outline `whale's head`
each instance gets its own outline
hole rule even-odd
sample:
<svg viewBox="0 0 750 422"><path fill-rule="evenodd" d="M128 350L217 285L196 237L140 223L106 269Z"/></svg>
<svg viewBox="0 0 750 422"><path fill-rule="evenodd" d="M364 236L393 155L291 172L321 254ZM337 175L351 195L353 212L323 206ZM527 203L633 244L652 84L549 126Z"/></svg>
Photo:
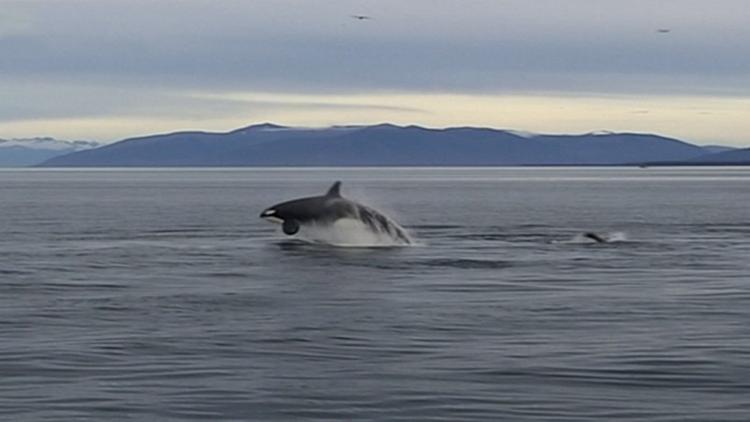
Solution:
<svg viewBox="0 0 750 422"><path fill-rule="evenodd" d="M283 214L279 212L279 205L283 204L278 204L264 210L260 215L260 217L268 221L273 223L277 223L281 224L284 220Z"/></svg>
<svg viewBox="0 0 750 422"><path fill-rule="evenodd" d="M260 215L261 218L273 223L281 224L284 233L288 235L295 235L299 230L300 224L311 219L308 212L304 210L310 207L305 203L310 202L315 198L303 198L298 200L281 203L272 206L264 210Z"/></svg>
<svg viewBox="0 0 750 422"><path fill-rule="evenodd" d="M340 182L335 182L325 195L319 196L302 198L280 203L267 208L261 212L260 217L270 222L282 224L282 228L285 234L290 235L296 234L299 230L301 224L317 221L333 220L341 216L333 209L337 202L341 202L341 197L339 192L340 186Z"/></svg>

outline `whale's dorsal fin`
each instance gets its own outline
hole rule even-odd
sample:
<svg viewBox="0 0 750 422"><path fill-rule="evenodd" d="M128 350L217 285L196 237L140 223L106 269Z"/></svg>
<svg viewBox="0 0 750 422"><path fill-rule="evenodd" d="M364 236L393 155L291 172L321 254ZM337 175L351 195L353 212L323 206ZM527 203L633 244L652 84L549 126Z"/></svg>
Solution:
<svg viewBox="0 0 750 422"><path fill-rule="evenodd" d="M327 197L341 197L340 190L341 183L340 181L336 181L329 189L326 194Z"/></svg>

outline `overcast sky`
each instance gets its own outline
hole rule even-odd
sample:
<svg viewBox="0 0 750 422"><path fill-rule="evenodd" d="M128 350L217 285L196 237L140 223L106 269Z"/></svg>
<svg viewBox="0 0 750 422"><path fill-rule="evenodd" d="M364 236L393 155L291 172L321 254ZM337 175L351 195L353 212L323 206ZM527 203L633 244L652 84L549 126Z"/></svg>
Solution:
<svg viewBox="0 0 750 422"><path fill-rule="evenodd" d="M746 0L185 0L0 0L0 138L40 136L111 141L130 136L186 129L227 130L262 121L305 126L389 122L430 126L477 125L546 133L577 133L598 130L653 132L701 144L716 143L750 146L750 2ZM355 20L350 15L367 15L373 19Z"/></svg>

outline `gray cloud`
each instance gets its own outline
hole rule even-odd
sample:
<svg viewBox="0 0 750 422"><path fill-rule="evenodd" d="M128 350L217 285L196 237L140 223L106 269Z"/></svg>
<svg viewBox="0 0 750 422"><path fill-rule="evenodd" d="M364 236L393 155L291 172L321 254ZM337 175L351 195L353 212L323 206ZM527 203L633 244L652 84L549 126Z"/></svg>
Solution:
<svg viewBox="0 0 750 422"><path fill-rule="evenodd" d="M0 82L0 89L7 97L15 100L0 102L0 122L30 119L55 119L104 117L114 115L125 117L175 117L203 119L228 115L251 114L259 111L336 110L390 111L408 113L427 113L421 109L383 104L361 104L353 102L328 103L317 101L306 101L278 99L242 99L222 98L218 96L157 90L133 89L126 87L71 85L60 83L12 83L5 85Z"/></svg>
<svg viewBox="0 0 750 422"><path fill-rule="evenodd" d="M219 96L193 96L195 92L220 94L241 91L299 94L356 94L389 93L516 94L603 98L623 96L650 98L662 96L750 97L750 11L745 0L565 0L157 0L104 1L100 0L0 1L0 123L44 119L128 117L207 119L215 117L264 115L266 111L321 111L330 110L391 111L417 117L425 110L400 107L392 102L381 104L345 102L301 101L278 100L238 101ZM655 104L645 103L629 115L654 116ZM375 19L364 21L352 20L350 14L367 14ZM670 33L658 33L656 28L671 28Z"/></svg>
<svg viewBox="0 0 750 422"><path fill-rule="evenodd" d="M750 36L745 1L638 1L624 2L593 0L539 1L342 1L149 1L109 2L78 0L60 0L16 4L17 12L33 16L34 30L0 40L0 72L10 76L169 87L324 92L350 92L380 90L505 93L522 91L683 93L750 94L750 54L746 54ZM359 22L349 18L350 13L372 14L375 20ZM668 35L655 32L658 27L674 28Z"/></svg>

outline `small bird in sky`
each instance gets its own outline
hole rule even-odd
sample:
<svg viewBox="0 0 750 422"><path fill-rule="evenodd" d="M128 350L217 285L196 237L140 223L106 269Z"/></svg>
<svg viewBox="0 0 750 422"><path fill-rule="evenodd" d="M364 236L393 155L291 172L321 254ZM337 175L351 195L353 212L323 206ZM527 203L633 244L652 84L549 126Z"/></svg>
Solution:
<svg viewBox="0 0 750 422"><path fill-rule="evenodd" d="M372 17L365 15L350 15L351 18L358 20L369 20L373 19Z"/></svg>
<svg viewBox="0 0 750 422"><path fill-rule="evenodd" d="M671 31L671 29L667 28L660 28L655 31L658 33L664 34L672 32Z"/></svg>

